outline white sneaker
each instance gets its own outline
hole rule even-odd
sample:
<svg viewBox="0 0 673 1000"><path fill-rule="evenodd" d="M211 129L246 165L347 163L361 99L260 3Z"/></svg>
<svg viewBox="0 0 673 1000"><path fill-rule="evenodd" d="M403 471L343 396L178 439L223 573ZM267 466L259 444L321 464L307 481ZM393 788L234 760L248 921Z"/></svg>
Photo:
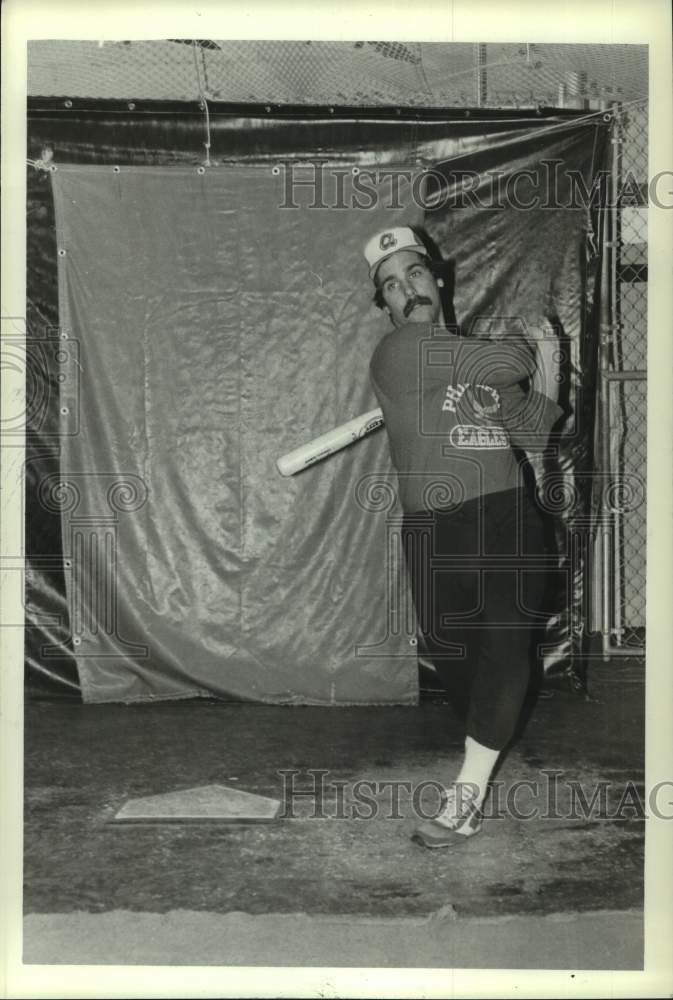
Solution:
<svg viewBox="0 0 673 1000"><path fill-rule="evenodd" d="M441 810L436 818L424 821L416 827L412 835L412 840L429 848L444 848L460 846L481 830L483 819L480 809L476 802L476 792L471 786L454 784L447 789L443 798Z"/></svg>

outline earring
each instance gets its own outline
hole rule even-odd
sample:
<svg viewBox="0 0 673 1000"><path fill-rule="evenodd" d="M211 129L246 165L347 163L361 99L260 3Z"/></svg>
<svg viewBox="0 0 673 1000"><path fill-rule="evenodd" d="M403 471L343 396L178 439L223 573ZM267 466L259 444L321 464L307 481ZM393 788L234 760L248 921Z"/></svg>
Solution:
<svg viewBox="0 0 673 1000"><path fill-rule="evenodd" d="M438 277L437 282L438 287L442 288L444 287L444 283L443 279L439 278Z"/></svg>

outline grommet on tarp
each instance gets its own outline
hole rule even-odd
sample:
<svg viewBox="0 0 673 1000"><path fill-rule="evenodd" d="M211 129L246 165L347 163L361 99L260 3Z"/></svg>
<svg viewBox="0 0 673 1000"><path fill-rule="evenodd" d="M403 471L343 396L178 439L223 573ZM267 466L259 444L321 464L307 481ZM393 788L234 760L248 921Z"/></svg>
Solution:
<svg viewBox="0 0 673 1000"><path fill-rule="evenodd" d="M416 637L413 637L409 639L409 645L413 647L415 647L418 645L418 641Z"/></svg>
<svg viewBox="0 0 673 1000"><path fill-rule="evenodd" d="M121 167L118 165L113 165L112 170L114 176L115 174L115 179L114 186L116 193L117 199L121 201L122 199L121 174Z"/></svg>
<svg viewBox="0 0 673 1000"><path fill-rule="evenodd" d="M197 174L201 175L205 175L206 170L204 166L200 166L198 167L197 168Z"/></svg>
<svg viewBox="0 0 673 1000"><path fill-rule="evenodd" d="M64 106L69 109L72 108L72 100L68 99L67 98L64 102Z"/></svg>
<svg viewBox="0 0 673 1000"><path fill-rule="evenodd" d="M58 256L62 257L66 256L66 250L63 248L59 248L57 252L58 254Z"/></svg>
<svg viewBox="0 0 673 1000"><path fill-rule="evenodd" d="M280 169L277 165L272 168L272 175L277 177L280 173Z"/></svg>

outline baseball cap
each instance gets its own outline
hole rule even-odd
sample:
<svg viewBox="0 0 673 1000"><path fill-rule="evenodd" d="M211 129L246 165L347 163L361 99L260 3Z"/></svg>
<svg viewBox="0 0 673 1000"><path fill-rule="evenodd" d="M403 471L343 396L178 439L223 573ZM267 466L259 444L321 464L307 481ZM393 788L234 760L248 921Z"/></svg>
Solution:
<svg viewBox="0 0 673 1000"><path fill-rule="evenodd" d="M369 276L373 279L378 266L386 259L401 250L412 250L427 256L427 250L423 243L410 227L400 226L381 231L369 239L364 248L364 255L369 266Z"/></svg>

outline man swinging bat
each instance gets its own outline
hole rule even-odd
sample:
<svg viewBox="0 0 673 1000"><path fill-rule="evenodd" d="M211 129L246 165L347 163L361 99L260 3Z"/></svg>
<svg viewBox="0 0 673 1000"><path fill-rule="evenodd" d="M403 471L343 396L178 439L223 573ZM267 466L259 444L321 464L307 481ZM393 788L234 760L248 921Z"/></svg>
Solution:
<svg viewBox="0 0 673 1000"><path fill-rule="evenodd" d="M404 512L402 538L419 628L430 660L449 690L458 674L468 674L465 751L461 768L447 787L439 815L416 826L412 839L432 849L460 846L482 829L481 809L494 767L513 736L529 685L532 629L543 586L541 559L545 550L542 517L523 479L524 456L513 446L522 433L533 396L524 387L537 368L535 352L522 338L486 339L462 336L442 324L441 277L436 277L425 245L411 228L400 226L374 235L363 248L378 306L387 312L394 328L378 343L370 363L371 380L382 411ZM533 428L542 439L561 411L547 399Z"/></svg>

